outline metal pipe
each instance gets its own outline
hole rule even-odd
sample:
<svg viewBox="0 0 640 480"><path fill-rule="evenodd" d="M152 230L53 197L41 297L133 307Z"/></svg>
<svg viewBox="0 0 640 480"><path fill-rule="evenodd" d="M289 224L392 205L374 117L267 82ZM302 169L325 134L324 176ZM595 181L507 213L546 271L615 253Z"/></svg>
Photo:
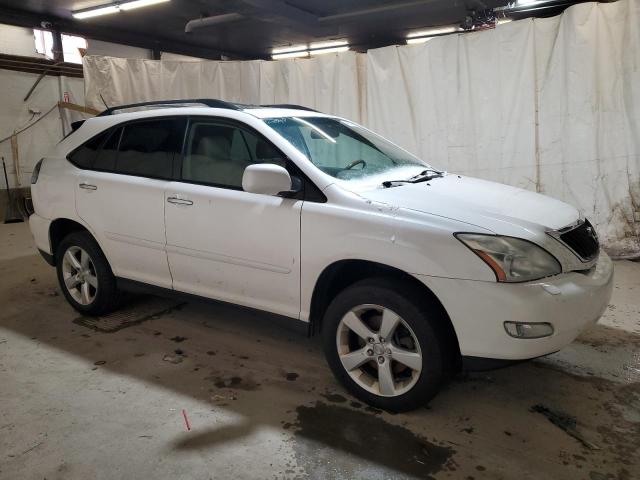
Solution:
<svg viewBox="0 0 640 480"><path fill-rule="evenodd" d="M558 8L573 5L579 3L583 3L588 0L579 1L565 0L540 0L539 2L527 4L519 4L515 1L503 6L494 8L494 12L505 13L522 13L553 8Z"/></svg>
<svg viewBox="0 0 640 480"><path fill-rule="evenodd" d="M241 19L243 16L237 13L228 13L214 16L206 17L190 20L185 26L185 33L190 33L197 29L234 21Z"/></svg>
<svg viewBox="0 0 640 480"><path fill-rule="evenodd" d="M57 62L44 70L32 86L23 100L25 102L28 100L32 93L40 82L44 77L48 71L57 66L61 63L64 63L62 62Z"/></svg>

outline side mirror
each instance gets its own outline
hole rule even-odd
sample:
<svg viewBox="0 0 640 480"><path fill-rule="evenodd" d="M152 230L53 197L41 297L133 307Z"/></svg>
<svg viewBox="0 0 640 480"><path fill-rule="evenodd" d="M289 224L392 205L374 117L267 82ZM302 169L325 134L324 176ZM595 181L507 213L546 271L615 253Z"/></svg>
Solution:
<svg viewBox="0 0 640 480"><path fill-rule="evenodd" d="M247 192L271 195L277 195L282 192L290 191L292 187L292 180L286 169L280 166L273 164L256 164L247 166L243 174L242 183L243 190Z"/></svg>

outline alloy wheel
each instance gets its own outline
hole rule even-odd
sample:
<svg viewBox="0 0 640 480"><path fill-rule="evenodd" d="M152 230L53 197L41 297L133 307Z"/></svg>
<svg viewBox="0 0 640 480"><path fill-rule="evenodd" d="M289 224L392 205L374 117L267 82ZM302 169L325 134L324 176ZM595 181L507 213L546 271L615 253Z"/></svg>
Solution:
<svg viewBox="0 0 640 480"><path fill-rule="evenodd" d="M62 259L62 274L65 286L72 297L76 302L83 306L90 305L95 299L98 289L98 280L94 263L88 253L83 249L77 246L71 246L66 250Z"/></svg>
<svg viewBox="0 0 640 480"><path fill-rule="evenodd" d="M417 383L422 367L422 353L416 336L406 321L389 308L373 304L365 304L354 307L345 314L340 322L336 333L337 351L343 367L358 386L376 395L387 397L399 396L409 391Z"/></svg>

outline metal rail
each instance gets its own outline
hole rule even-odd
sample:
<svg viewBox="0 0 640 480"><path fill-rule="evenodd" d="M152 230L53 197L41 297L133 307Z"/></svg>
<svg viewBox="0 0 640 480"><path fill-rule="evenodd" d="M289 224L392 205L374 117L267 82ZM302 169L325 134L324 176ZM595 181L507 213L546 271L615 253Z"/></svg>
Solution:
<svg viewBox="0 0 640 480"><path fill-rule="evenodd" d="M129 104L110 107L103 111L97 116L103 116L112 115L115 111L133 108L149 106L161 106L165 105L169 106L173 105L192 104L201 104L213 108L222 108L234 110L241 110L240 107L232 103L214 99L184 99L182 100L170 100L152 101Z"/></svg>
<svg viewBox="0 0 640 480"><path fill-rule="evenodd" d="M117 111L140 107L153 106L160 107L165 106L176 106L190 104L199 104L214 108L221 108L239 111L252 108L279 108L296 109L316 112L316 110L303 106L291 104L250 105L227 102L222 100L214 99L182 99L180 100L164 100L143 102L121 105L110 107L101 112L98 116L105 116L114 114Z"/></svg>

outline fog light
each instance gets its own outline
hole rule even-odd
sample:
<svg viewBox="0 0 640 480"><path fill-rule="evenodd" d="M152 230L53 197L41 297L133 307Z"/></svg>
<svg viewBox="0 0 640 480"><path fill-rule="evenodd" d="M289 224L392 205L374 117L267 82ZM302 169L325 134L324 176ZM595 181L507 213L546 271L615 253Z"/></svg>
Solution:
<svg viewBox="0 0 640 480"><path fill-rule="evenodd" d="M504 322L504 326L507 333L514 338L523 338L532 339L546 337L552 335L554 331L553 326L549 323L532 323L510 322Z"/></svg>

